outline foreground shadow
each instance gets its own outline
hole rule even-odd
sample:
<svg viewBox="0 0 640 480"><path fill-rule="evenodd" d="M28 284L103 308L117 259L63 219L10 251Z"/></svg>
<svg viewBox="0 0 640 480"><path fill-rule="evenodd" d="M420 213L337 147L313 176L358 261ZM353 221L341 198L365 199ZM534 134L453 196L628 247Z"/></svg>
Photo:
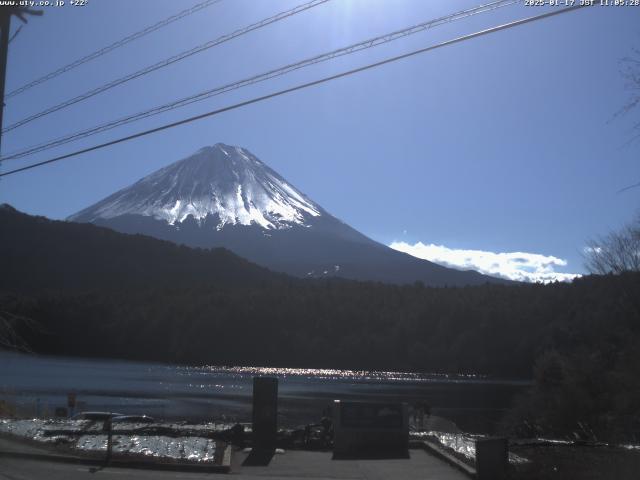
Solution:
<svg viewBox="0 0 640 480"><path fill-rule="evenodd" d="M334 453L332 457L333 460L381 460L404 459L409 459L410 457L408 450L392 451L365 450L365 451Z"/></svg>
<svg viewBox="0 0 640 480"><path fill-rule="evenodd" d="M275 453L275 449L270 450L252 449L252 450L242 464L242 466L268 466Z"/></svg>

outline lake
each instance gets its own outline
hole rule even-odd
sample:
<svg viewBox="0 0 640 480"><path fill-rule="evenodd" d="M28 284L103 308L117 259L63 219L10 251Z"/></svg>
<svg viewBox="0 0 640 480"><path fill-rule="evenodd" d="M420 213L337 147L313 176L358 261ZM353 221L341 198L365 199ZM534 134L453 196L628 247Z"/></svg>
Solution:
<svg viewBox="0 0 640 480"><path fill-rule="evenodd" d="M491 433L499 419L512 404L515 396L530 385L526 380L496 379L472 375L458 376L421 373L254 367L185 366L113 360L42 356L0 351L0 398L16 408L19 414L29 416L52 416L56 407L67 406L67 393L76 393L78 405L76 411L85 410L114 411L127 414L147 414L160 419L196 421L251 421L252 377L261 375L276 376L279 380L279 423L284 426L294 426L318 421L324 408L334 399L387 401L424 402L431 406L432 414L452 420L465 431L477 433Z"/></svg>

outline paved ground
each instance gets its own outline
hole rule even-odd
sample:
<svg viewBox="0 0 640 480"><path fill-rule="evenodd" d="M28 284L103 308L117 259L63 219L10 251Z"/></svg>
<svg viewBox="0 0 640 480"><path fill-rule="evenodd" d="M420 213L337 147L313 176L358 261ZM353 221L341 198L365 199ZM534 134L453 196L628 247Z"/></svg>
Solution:
<svg viewBox="0 0 640 480"><path fill-rule="evenodd" d="M412 450L410 460L376 460L358 461L352 460L332 461L329 453L311 452L288 452L275 458L268 467L246 467L234 468L230 476L236 480L261 478L268 479L334 479L408 479L469 480L466 476L425 452L418 450ZM136 479L201 479L223 474L173 472L135 469L107 468L96 471L95 467L63 463L0 457L0 480L30 480L34 479L63 480L98 478L119 480Z"/></svg>
<svg viewBox="0 0 640 480"><path fill-rule="evenodd" d="M410 453L411 459L383 460L331 460L331 453L299 451L288 452L280 455L275 455L268 467L237 467L243 460L243 453L234 455L233 466L234 477L245 479L255 478L294 479L349 479L386 480L390 479L453 480L470 480L467 476L435 457L422 450L411 449Z"/></svg>
<svg viewBox="0 0 640 480"><path fill-rule="evenodd" d="M385 460L332 460L330 452L289 451L274 456L269 466L263 467L243 467L242 463L247 455L242 452L235 452L233 456L231 477L237 480L252 479L312 479L316 480L359 479L376 480L380 479L469 480L467 476L425 451L411 449L411 459ZM44 479L51 480L100 479L106 480L149 479L191 479L210 478L215 475L224 475L209 473L193 473L137 469L111 468L99 469L85 465L0 456L0 480L21 480ZM25 453L41 453L45 450L0 439L0 451L11 451Z"/></svg>
<svg viewBox="0 0 640 480"><path fill-rule="evenodd" d="M23 453L46 454L50 452L50 451L44 448L39 448L23 442L18 442L9 440L9 439L0 437L0 451L5 452L18 452Z"/></svg>

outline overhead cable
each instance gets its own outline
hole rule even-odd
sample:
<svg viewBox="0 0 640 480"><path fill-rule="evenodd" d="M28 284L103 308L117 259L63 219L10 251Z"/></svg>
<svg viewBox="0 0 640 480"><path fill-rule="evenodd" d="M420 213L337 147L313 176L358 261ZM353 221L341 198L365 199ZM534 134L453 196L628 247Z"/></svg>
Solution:
<svg viewBox="0 0 640 480"><path fill-rule="evenodd" d="M86 129L79 131L42 143L30 146L4 156L0 161L18 159L113 129L114 128L182 107L247 86L278 77L303 68L384 44L415 34L434 27L463 19L475 15L511 5L522 0L501 0L481 5L417 24L406 28L381 35L341 48L293 63L247 78L217 87L132 114Z"/></svg>
<svg viewBox="0 0 640 480"><path fill-rule="evenodd" d="M5 99L9 99L45 82L57 77L101 56L136 40L144 36L212 5L220 2L223 0L206 0L158 22L139 31L129 35L105 47L99 49L28 83L12 91L5 95Z"/></svg>
<svg viewBox="0 0 640 480"><path fill-rule="evenodd" d="M191 117L157 127L86 148L56 157L2 173L0 173L0 177L11 175L91 152L179 126L270 99L342 78L424 53L440 48L525 24L592 6L591 4L580 4L575 6L556 9L549 12L529 17L479 31L393 57L333 75L285 89Z"/></svg>
<svg viewBox="0 0 640 480"><path fill-rule="evenodd" d="M114 80L41 111L9 125L2 130L3 134L25 125L35 120L83 101L125 83L148 74L197 54L248 33L325 3L331 0L311 0L311 1L242 28L195 47Z"/></svg>

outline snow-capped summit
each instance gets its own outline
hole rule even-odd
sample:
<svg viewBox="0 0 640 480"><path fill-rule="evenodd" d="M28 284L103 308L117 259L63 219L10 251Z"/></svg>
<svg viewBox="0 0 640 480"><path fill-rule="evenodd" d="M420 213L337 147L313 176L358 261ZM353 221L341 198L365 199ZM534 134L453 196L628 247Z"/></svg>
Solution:
<svg viewBox="0 0 640 480"><path fill-rule="evenodd" d="M218 218L216 227L219 231L226 225L248 225L255 224L265 229L275 229L290 228L293 224L304 225L307 218L321 215L322 209L247 150L240 147L218 143L214 146L204 147L194 154L159 170L143 178L134 184L117 192L91 207L71 216L68 220L93 222L99 219L107 219L129 214L147 216L175 225L182 222L191 216L199 222L211 215Z"/></svg>
<svg viewBox="0 0 640 480"><path fill-rule="evenodd" d="M157 171L68 218L72 221L93 223L126 233L143 234L193 247L224 247L245 258L270 269L302 277L337 276L354 279L401 283L420 281L428 285L466 285L498 280L470 271L458 271L404 254L372 240L331 215L244 148L218 143Z"/></svg>

